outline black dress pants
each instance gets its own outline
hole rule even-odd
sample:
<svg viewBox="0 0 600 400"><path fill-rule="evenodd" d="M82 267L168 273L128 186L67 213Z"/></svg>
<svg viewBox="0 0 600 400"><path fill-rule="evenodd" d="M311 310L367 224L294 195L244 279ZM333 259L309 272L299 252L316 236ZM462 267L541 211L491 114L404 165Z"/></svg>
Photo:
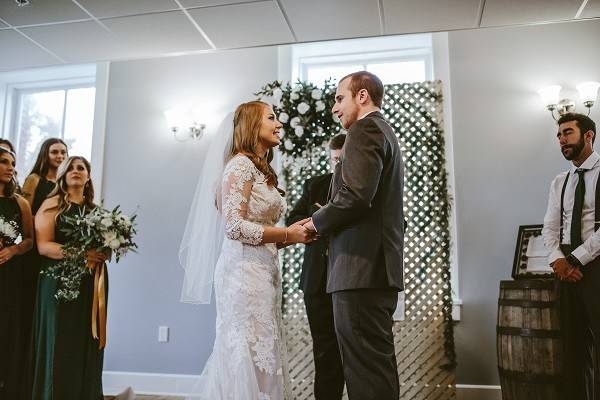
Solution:
<svg viewBox="0 0 600 400"><path fill-rule="evenodd" d="M397 290L381 289L356 289L332 293L335 328L342 356L343 371L349 398L351 400L399 400L399 383L392 328L393 322L392 317L397 305L398 294Z"/></svg>

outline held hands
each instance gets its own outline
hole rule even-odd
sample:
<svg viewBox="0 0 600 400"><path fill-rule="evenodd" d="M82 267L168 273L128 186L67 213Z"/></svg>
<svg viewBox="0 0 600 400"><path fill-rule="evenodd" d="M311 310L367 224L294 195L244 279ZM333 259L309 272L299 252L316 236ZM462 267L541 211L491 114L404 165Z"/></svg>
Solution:
<svg viewBox="0 0 600 400"><path fill-rule="evenodd" d="M574 267L567 262L565 258L558 258L552 265L555 275L562 281L574 283L582 279L583 275L581 271L578 267Z"/></svg>
<svg viewBox="0 0 600 400"><path fill-rule="evenodd" d="M317 239L318 237L314 229L312 231L308 229L305 225L306 223L310 222L310 218L306 218L295 223L286 228L287 230L287 238L286 243L309 243Z"/></svg>

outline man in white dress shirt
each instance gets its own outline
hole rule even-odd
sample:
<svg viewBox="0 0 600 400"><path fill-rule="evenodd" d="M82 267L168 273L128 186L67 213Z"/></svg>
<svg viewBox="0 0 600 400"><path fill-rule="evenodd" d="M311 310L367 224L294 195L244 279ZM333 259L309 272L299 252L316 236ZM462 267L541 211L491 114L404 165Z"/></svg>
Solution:
<svg viewBox="0 0 600 400"><path fill-rule="evenodd" d="M558 175L551 184L548 206L544 220L543 239L550 252L549 262L560 282L561 304L561 328L564 344L563 355L565 360L561 379L563 398L571 400L600 400L600 356L600 272L600 232L596 232L600 224L600 187L597 183L600 173L600 155L592 149L596 134L595 124L588 116L572 113L559 118L557 137L563 156L573 164L569 170Z"/></svg>

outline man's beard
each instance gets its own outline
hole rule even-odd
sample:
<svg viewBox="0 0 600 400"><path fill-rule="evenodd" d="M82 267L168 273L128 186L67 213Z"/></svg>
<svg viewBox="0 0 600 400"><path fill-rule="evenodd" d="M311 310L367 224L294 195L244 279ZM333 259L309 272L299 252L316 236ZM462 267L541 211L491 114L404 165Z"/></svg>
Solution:
<svg viewBox="0 0 600 400"><path fill-rule="evenodd" d="M571 161L578 158L582 152L585 146L585 141L583 137L583 135L581 135L580 141L576 144L571 145L567 145L562 148L561 151L563 155L567 160ZM565 154L565 150L570 150L569 155Z"/></svg>

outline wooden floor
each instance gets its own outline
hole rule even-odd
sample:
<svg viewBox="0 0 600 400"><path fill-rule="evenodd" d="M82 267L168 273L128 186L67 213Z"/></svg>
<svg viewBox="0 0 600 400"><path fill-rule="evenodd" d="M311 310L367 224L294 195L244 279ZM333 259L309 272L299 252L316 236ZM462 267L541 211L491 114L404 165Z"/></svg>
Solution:
<svg viewBox="0 0 600 400"><path fill-rule="evenodd" d="M183 397L163 396L140 395L139 395L136 395L135 400L181 400L185 399ZM105 400L113 400L117 398L114 396L105 396Z"/></svg>

